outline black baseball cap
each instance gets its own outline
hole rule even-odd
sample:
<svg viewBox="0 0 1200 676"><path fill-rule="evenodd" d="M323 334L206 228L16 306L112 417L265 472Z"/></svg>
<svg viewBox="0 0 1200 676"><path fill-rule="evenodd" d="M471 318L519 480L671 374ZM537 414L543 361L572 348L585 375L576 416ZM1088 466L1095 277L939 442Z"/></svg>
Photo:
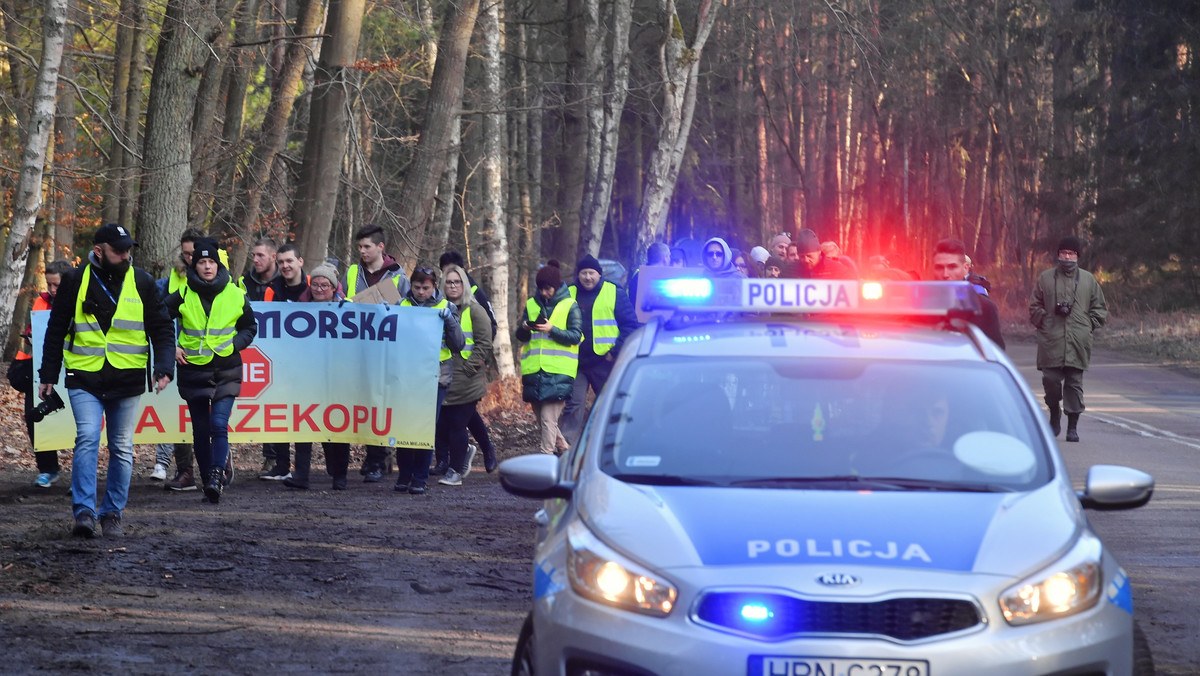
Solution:
<svg viewBox="0 0 1200 676"><path fill-rule="evenodd" d="M107 223L97 230L94 236L94 244L109 244L115 249L122 250L129 249L137 244L126 228L116 223Z"/></svg>

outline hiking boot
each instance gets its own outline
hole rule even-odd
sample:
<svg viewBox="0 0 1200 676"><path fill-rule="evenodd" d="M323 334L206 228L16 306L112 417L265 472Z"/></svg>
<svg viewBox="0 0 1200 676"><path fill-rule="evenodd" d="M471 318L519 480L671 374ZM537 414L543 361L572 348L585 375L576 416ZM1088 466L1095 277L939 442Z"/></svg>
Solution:
<svg viewBox="0 0 1200 676"><path fill-rule="evenodd" d="M308 489L309 487L308 483L300 481L290 476L288 476L282 480L283 485L289 488L300 489Z"/></svg>
<svg viewBox="0 0 1200 676"><path fill-rule="evenodd" d="M466 477L471 472L473 460L478 451L478 447L473 444L468 444L467 451L467 456L464 464L464 468L461 473L461 477Z"/></svg>
<svg viewBox="0 0 1200 676"><path fill-rule="evenodd" d="M150 476L150 479L156 481L165 481L167 477L167 466L161 463L156 463L154 468Z"/></svg>
<svg viewBox="0 0 1200 676"><path fill-rule="evenodd" d="M163 488L176 491L193 491L198 489L195 481L194 474L191 468L183 469L178 471L174 479L166 483Z"/></svg>
<svg viewBox="0 0 1200 676"><path fill-rule="evenodd" d="M394 485L394 491L399 492L408 492L410 488L410 482L403 482L397 481Z"/></svg>
<svg viewBox="0 0 1200 676"><path fill-rule="evenodd" d="M223 467L209 470L204 487L204 493L210 502L215 504L219 502L223 488L224 472Z"/></svg>
<svg viewBox="0 0 1200 676"><path fill-rule="evenodd" d="M96 519L89 513L85 512L75 517L75 524L72 531L73 536L88 538L95 538L98 534L96 531Z"/></svg>
<svg viewBox="0 0 1200 676"><path fill-rule="evenodd" d="M407 489L409 494L416 495L424 495L427 491L426 484L410 484Z"/></svg>
<svg viewBox="0 0 1200 676"><path fill-rule="evenodd" d="M121 522L121 515L113 513L109 513L100 517L100 525L103 532L103 536L107 538L112 537L122 537L124 533Z"/></svg>
<svg viewBox="0 0 1200 676"><path fill-rule="evenodd" d="M440 480L437 482L442 485L453 486L462 486L462 476L456 471L450 468Z"/></svg>
<svg viewBox="0 0 1200 676"><path fill-rule="evenodd" d="M343 491L347 489L347 479L346 474L332 477L331 489L337 491Z"/></svg>
<svg viewBox="0 0 1200 676"><path fill-rule="evenodd" d="M1068 442L1079 442L1079 436L1077 430L1077 426L1079 414L1072 414L1068 413L1068 426L1065 439Z"/></svg>
<svg viewBox="0 0 1200 676"><path fill-rule="evenodd" d="M52 485L59 477L59 473L40 473L35 480L34 485L40 488L50 488Z"/></svg>
<svg viewBox="0 0 1200 676"><path fill-rule="evenodd" d="M1056 438L1061 432L1061 409L1057 406L1050 406L1049 411L1049 424Z"/></svg>

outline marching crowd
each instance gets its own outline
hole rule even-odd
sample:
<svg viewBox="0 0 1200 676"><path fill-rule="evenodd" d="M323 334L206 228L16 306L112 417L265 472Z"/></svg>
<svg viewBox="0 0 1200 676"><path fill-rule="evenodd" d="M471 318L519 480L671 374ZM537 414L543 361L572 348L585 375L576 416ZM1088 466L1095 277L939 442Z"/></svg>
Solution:
<svg viewBox="0 0 1200 676"><path fill-rule="evenodd" d="M384 229L371 225L354 234L359 260L340 275L328 261L307 270L297 246L262 239L253 244L251 269L235 280L218 243L192 228L182 234L179 259L167 278L158 281L131 263L132 235L115 223L98 229L87 262L76 267L59 260L45 268L46 291L35 301L34 310L50 309L39 369L41 406L33 406L32 359L24 350L9 369L10 384L25 393L27 429L33 439L33 421L52 409L61 368L76 424L71 480L75 536L120 536L133 464L132 438L139 398L150 386L157 394L174 378L191 415L193 443L159 445L152 477L175 491L202 490L206 501L217 504L230 477L229 416L243 379L241 353L258 334L250 301L333 302L385 283L395 286L400 305L436 308L443 323L436 407L435 449L396 448L394 458L386 446L368 445L359 474L373 484L395 471L394 491L422 495L433 475L442 486L461 486L479 452L486 472L497 469L496 452L476 405L487 393L487 370L497 324L487 295L464 269L463 255L451 250L441 256L438 269L418 265L409 275L387 251ZM634 307L639 270L630 275L627 289L606 277L600 261L588 254L577 262L568 280L559 261L551 260L536 273L536 293L526 301L515 335L521 346L522 394L537 418L540 453L560 453L578 440L586 417L587 392L601 393L624 342L639 325ZM1067 441L1078 441L1077 422L1082 409L1082 372L1087 369L1092 331L1106 320L1103 295L1093 276L1077 266L1080 240L1068 236L1058 244L1056 266L1042 274L1030 297L1029 314L1039 336L1038 358L1053 429L1057 435L1064 409L1068 420ZM862 269L836 245L806 228L793 237L783 233L747 252L733 249L721 238L649 246L645 266L695 267L714 277L915 280L916 273L892 268L883 256L872 256ZM944 238L934 248L929 280L970 280L980 297L984 312L975 321L986 335L1003 349L997 306L988 296L990 282L973 273L964 243ZM312 443L264 443L261 479L279 481L292 490L310 488ZM347 443L322 443L332 490L347 488L351 448ZM56 451L37 452L37 486L48 488L60 477ZM96 507L101 424L108 430L109 459L103 499ZM173 456L175 477L166 481Z"/></svg>

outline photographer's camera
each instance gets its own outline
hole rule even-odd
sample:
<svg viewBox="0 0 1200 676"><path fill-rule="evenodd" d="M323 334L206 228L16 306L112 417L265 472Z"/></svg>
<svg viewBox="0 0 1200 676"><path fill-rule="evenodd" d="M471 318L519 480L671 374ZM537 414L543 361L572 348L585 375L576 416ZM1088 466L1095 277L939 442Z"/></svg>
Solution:
<svg viewBox="0 0 1200 676"><path fill-rule="evenodd" d="M30 419L35 423L40 422L48 415L63 409L65 404L60 395L55 390L51 390L50 394L40 403L30 411Z"/></svg>
<svg viewBox="0 0 1200 676"><path fill-rule="evenodd" d="M1070 315L1073 308L1073 302L1063 301L1057 303L1055 307L1055 313L1060 316L1066 317Z"/></svg>

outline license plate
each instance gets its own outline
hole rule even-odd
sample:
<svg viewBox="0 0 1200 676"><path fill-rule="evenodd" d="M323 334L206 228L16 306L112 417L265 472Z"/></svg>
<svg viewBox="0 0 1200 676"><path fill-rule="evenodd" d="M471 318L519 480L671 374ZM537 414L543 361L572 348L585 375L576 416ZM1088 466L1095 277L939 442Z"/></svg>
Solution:
<svg viewBox="0 0 1200 676"><path fill-rule="evenodd" d="M749 658L748 669L748 676L929 676L928 662L917 660L883 659L871 658L840 658L805 656L756 655Z"/></svg>

